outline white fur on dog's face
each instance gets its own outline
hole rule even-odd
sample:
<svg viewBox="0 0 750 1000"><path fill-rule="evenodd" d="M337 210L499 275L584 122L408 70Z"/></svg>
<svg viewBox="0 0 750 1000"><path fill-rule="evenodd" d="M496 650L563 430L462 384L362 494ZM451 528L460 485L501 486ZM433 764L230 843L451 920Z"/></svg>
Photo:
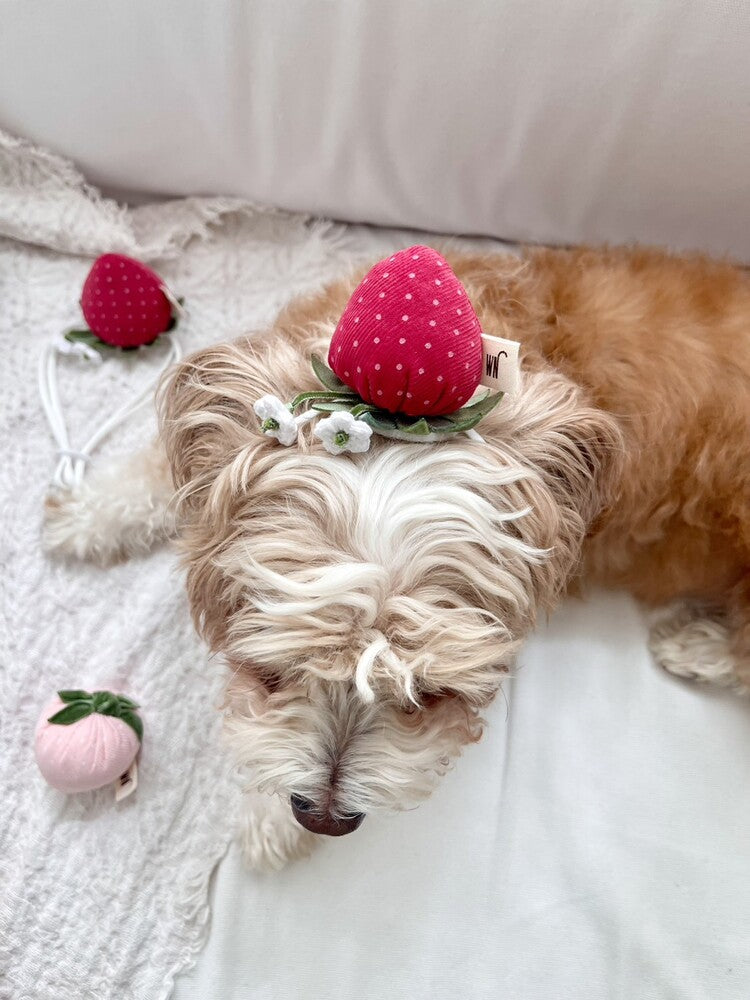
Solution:
<svg viewBox="0 0 750 1000"><path fill-rule="evenodd" d="M527 377L521 396L498 409L482 424L486 444L463 439L439 445L415 445L377 439L366 454L331 456L304 430L298 447L284 448L260 434L251 404L265 392L289 397L304 384L309 362L281 338L261 350L242 345L219 345L183 363L166 391L163 432L185 520L182 545L188 562L188 590L196 622L214 650L224 652L233 669L227 700L227 728L234 751L254 787L305 798L332 815L406 808L425 798L465 744L480 737L478 711L492 699L518 646L533 625L538 609L553 605L577 560L586 525L600 505L598 474L617 435L596 410L586 409L573 385L555 373Z"/></svg>
<svg viewBox="0 0 750 1000"><path fill-rule="evenodd" d="M298 794L338 814L407 807L423 799L465 743L478 738L481 730L476 711L494 695L516 643L506 624L532 616L529 568L545 558L512 528L529 511L505 506L501 491L527 477L519 468L489 469L480 452L459 444L440 448L389 443L359 460L273 450L244 512L235 518L235 529L213 559L239 606L226 626L223 648L235 670L230 690L228 727L235 753L249 771L253 785L285 794ZM490 504L475 487L498 490L498 504Z"/></svg>
<svg viewBox="0 0 750 1000"><path fill-rule="evenodd" d="M448 697L423 710L403 708L395 699L365 703L354 687L341 682L325 683L317 679L262 700L249 685L230 684L227 732L236 759L246 772L250 786L279 793L286 797L296 794L314 803L319 810L339 816L405 808L424 800L466 741L477 738L481 730L472 712L458 699Z"/></svg>

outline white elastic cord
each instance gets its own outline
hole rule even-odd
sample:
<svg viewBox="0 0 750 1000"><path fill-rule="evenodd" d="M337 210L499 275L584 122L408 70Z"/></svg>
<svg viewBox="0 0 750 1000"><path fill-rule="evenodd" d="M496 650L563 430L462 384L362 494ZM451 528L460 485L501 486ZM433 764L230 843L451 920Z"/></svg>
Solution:
<svg viewBox="0 0 750 1000"><path fill-rule="evenodd" d="M472 440L482 443L486 443L484 439L474 428L465 431L466 436Z"/></svg>
<svg viewBox="0 0 750 1000"><path fill-rule="evenodd" d="M90 348L71 352L66 340L54 341L45 348L40 358L38 374L39 390L42 405L58 449L59 459L52 478L53 485L62 488L70 488L80 483L93 451L113 430L152 396L164 369L180 359L182 353L177 337L173 334L168 336L169 352L163 370L135 398L122 406L104 422L94 434L79 448L72 447L63 415L57 383L57 355L75 353L88 358L93 358ZM96 359L101 360L97 351Z"/></svg>

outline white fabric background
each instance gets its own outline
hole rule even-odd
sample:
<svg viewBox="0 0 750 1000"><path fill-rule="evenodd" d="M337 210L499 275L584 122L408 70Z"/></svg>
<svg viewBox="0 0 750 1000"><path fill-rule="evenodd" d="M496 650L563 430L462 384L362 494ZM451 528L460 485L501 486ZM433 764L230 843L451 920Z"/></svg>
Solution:
<svg viewBox="0 0 750 1000"><path fill-rule="evenodd" d="M212 934L195 970L177 982L174 1000L499 1000L745 1000L750 992L750 852L748 848L750 760L750 704L730 695L676 681L656 669L647 654L642 614L626 596L600 593L584 603L570 601L527 645L517 677L507 685L508 705L496 700L484 741L468 751L431 800L416 811L390 819L367 819L357 833L325 844L315 857L272 877L244 873L235 850L215 876Z"/></svg>
<svg viewBox="0 0 750 1000"><path fill-rule="evenodd" d="M361 232L282 213L256 213L221 199L177 201L131 211L96 197L71 165L0 134L0 435L4 447L0 473L0 992L0 1000L165 1000L177 973L191 963L206 938L209 876L232 838L239 795L219 745L222 663L211 659L193 630L175 553L166 549L108 568L51 559L42 552L40 534L44 496L57 457L37 391L37 360L48 342L81 320L78 301L91 256L121 248L158 262L158 271L186 301L189 315L174 332L186 351L265 326L292 295L319 287L363 257L382 257L394 236ZM46 786L33 760L33 734L38 715L56 689L111 688L128 693L141 704L145 733L136 793L115 805L112 788L68 797ZM74 448L116 407L136 396L166 360L164 343L141 351L108 356L99 367L71 356L59 360L60 394ZM142 448L155 434L154 410L143 406L107 442L93 460Z"/></svg>
<svg viewBox="0 0 750 1000"><path fill-rule="evenodd" d="M543 242L638 241L727 253L750 262L750 72L750 16L743 0L267 0L0 0L0 126L73 157L93 182L113 188L178 195L227 194L337 218Z"/></svg>

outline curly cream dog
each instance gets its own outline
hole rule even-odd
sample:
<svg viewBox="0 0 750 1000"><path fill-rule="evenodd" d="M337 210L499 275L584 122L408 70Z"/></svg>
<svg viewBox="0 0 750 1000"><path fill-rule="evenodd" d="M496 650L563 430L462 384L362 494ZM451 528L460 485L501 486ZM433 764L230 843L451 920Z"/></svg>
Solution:
<svg viewBox="0 0 750 1000"><path fill-rule="evenodd" d="M310 368L310 352L322 354L357 280L354 276L287 308L267 335L209 347L181 363L168 381L162 399L162 435L176 492L176 509L194 620L212 649L223 652L232 667L227 694L227 732L253 791L245 841L252 864L273 868L309 851L319 833L340 834L354 829L367 812L408 808L427 796L465 744L480 738L482 709L494 696L539 613L549 610L579 578L628 589L641 600L664 609L651 632L654 657L673 673L730 684L750 681L750 277L728 264L646 250L529 250L522 256L448 256L487 332L522 342L522 386L479 425L483 440L417 445L377 439L366 454L331 457L304 427L298 447L282 448L261 433L252 404L268 392L286 400L316 383ZM104 557L150 544L171 486L163 465L152 455L135 467L131 492L114 500L110 487L91 478L86 504L51 502L47 526L50 547Z"/></svg>

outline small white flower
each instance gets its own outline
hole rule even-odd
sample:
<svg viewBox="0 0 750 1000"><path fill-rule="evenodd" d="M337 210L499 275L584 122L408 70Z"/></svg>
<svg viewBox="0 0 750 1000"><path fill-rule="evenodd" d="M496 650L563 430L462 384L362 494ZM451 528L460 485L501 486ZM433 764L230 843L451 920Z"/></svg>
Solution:
<svg viewBox="0 0 750 1000"><path fill-rule="evenodd" d="M344 452L364 452L369 449L372 432L372 428L363 422L356 419L349 412L341 411L333 414L317 423L314 429L315 436L319 438L328 452L332 454L338 454Z"/></svg>
<svg viewBox="0 0 750 1000"><path fill-rule="evenodd" d="M264 395L254 405L254 410L260 421L263 432L269 436L274 437L286 446L292 445L297 441L298 433L298 428L294 417L286 405L274 395Z"/></svg>

